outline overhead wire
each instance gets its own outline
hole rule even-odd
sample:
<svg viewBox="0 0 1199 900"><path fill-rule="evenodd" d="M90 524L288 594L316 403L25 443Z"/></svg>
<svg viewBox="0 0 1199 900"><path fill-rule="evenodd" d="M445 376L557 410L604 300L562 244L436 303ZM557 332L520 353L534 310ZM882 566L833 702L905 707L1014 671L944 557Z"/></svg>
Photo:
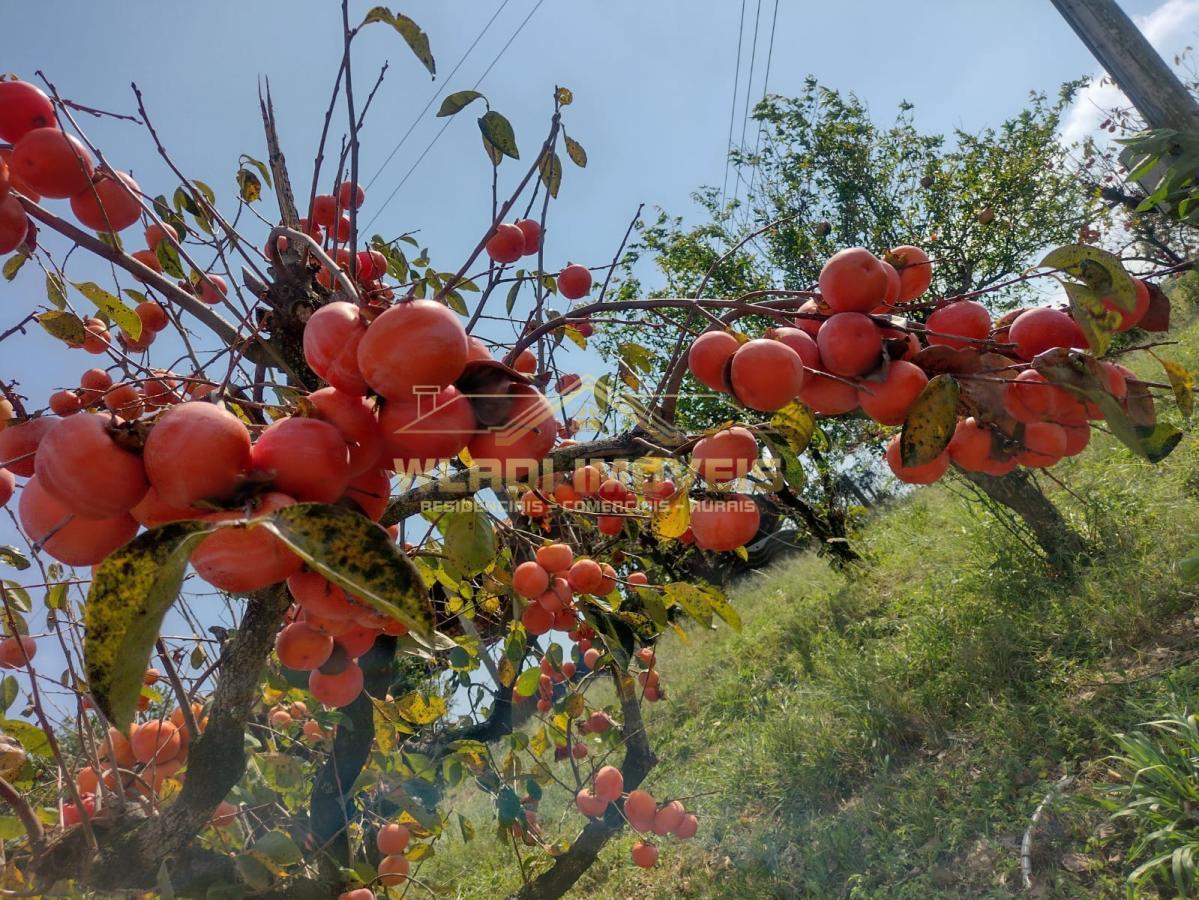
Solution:
<svg viewBox="0 0 1199 900"><path fill-rule="evenodd" d="M751 113L750 100L753 84L753 76L756 63L756 53L758 42L761 7L762 0L757 0L753 37L743 113L743 121L739 145L739 149L743 154L745 147L745 137L748 123ZM739 193L739 186L743 178L738 165L737 170L737 178L734 183L733 201L735 204Z"/></svg>
<svg viewBox="0 0 1199 900"><path fill-rule="evenodd" d="M447 117L442 126L405 174L401 180L375 212L364 228L369 228L378 218L395 197L428 154L448 127L453 118ZM496 56L476 81L470 90L476 90L489 73L500 60L534 15L546 0L538 0Z"/></svg>
<svg viewBox="0 0 1199 900"><path fill-rule="evenodd" d="M767 58L762 93L762 102L765 102L767 95L773 54L773 50L778 14L779 0L774 0L774 9L771 24ZM759 124L753 157L757 158L761 149L761 140L765 129L760 122ZM756 164L751 170L749 183L746 191L752 191L758 168Z"/></svg>
<svg viewBox="0 0 1199 900"><path fill-rule="evenodd" d="M722 183L721 206L723 207L727 196L727 186L730 163L730 158L733 142L733 136L740 75L746 0L742 0L741 5L740 19L738 40L735 69L735 75L729 121L728 137L726 143L725 166L724 175Z"/></svg>
<svg viewBox="0 0 1199 900"><path fill-rule="evenodd" d="M450 72L443 80L440 86L433 94L422 110L417 115L383 162L365 186L366 190L370 188L416 128L424 116L449 84L455 75L476 47L511 0L503 1Z"/></svg>

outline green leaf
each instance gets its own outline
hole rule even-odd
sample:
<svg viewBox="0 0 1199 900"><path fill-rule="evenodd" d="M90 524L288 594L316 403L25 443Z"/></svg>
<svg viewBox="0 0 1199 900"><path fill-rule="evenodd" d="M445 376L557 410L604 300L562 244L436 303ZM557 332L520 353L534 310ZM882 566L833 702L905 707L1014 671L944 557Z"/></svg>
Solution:
<svg viewBox="0 0 1199 900"><path fill-rule="evenodd" d="M53 310L38 314L34 317L47 333L56 338L74 346L82 344L86 336L86 331L83 321L73 313L59 310Z"/></svg>
<svg viewBox="0 0 1199 900"><path fill-rule="evenodd" d="M160 865L157 873L156 882L159 900L175 900L176 896L165 859Z"/></svg>
<svg viewBox="0 0 1199 900"><path fill-rule="evenodd" d="M246 168L240 168L236 174L236 178L241 199L248 203L253 203L262 198L262 183L258 176Z"/></svg>
<svg viewBox="0 0 1199 900"><path fill-rule="evenodd" d="M661 597L656 589L637 587L636 593L650 619L659 629L665 628L668 623L667 609L663 602Z"/></svg>
<svg viewBox="0 0 1199 900"><path fill-rule="evenodd" d="M679 605L693 619L706 627L712 626L712 607L708 601L706 592L697 586L692 584L675 582L665 585L664 592L667 599Z"/></svg>
<svg viewBox="0 0 1199 900"><path fill-rule="evenodd" d="M10 545L0 545L0 563L6 564L20 571L28 569L31 564L29 560L22 551Z"/></svg>
<svg viewBox="0 0 1199 900"><path fill-rule="evenodd" d="M9 258L4 264L2 271L3 276L6 281L13 281L29 257L21 252Z"/></svg>
<svg viewBox="0 0 1199 900"><path fill-rule="evenodd" d="M568 157L579 167L586 167L588 159L585 149L579 142L564 134L565 145Z"/></svg>
<svg viewBox="0 0 1199 900"><path fill-rule="evenodd" d="M0 715L6 714L8 710L18 697L19 689L16 677L9 675L4 677L0 684Z"/></svg>
<svg viewBox="0 0 1199 900"><path fill-rule="evenodd" d="M1190 556L1182 560L1180 565L1182 578L1186 581L1190 582L1199 581L1199 550Z"/></svg>
<svg viewBox="0 0 1199 900"><path fill-rule="evenodd" d="M168 240L164 239L158 243L155 249L155 255L164 273L175 278L184 278L185 274L178 251L174 245Z"/></svg>
<svg viewBox="0 0 1199 900"><path fill-rule="evenodd" d="M903 466L913 467L925 464L937 458L947 447L956 428L957 408L960 392L960 384L952 375L940 374L931 379L922 390L910 408L904 423L900 443L900 453Z"/></svg>
<svg viewBox="0 0 1199 900"><path fill-rule="evenodd" d="M53 758L53 753L49 739L41 728L25 721L0 719L0 733L4 733L17 740L28 753L47 759ZM144 665L141 672L144 676Z"/></svg>
<svg viewBox="0 0 1199 900"><path fill-rule="evenodd" d="M556 153L552 153L548 156L543 156L539 164L539 169L542 182L546 185L551 197L557 198L562 176L562 165L560 159Z"/></svg>
<svg viewBox="0 0 1199 900"><path fill-rule="evenodd" d="M1157 463L1170 454L1181 439L1182 433L1176 427L1160 422L1153 426L1136 425L1128 416L1119 402L1107 390L1107 377L1097 360L1084 352L1063 350L1054 354L1045 353L1035 367L1050 382L1073 391L1098 406L1114 435L1128 447L1151 462Z"/></svg>
<svg viewBox="0 0 1199 900"><path fill-rule="evenodd" d="M1114 304L1129 312L1134 311L1136 301L1134 281L1124 269L1120 258L1109 252L1089 245L1074 244L1060 247L1052 251L1041 260L1038 266L1053 268L1069 273L1082 281L1093 291L1101 297L1110 298Z"/></svg>
<svg viewBox="0 0 1199 900"><path fill-rule="evenodd" d="M537 692L541 673L540 668L536 667L530 667L522 672L515 682L514 692L521 697L531 697Z"/></svg>
<svg viewBox="0 0 1199 900"><path fill-rule="evenodd" d="M465 510L447 512L441 519L439 528L444 538L444 551L451 562L464 574L471 575L481 572L495 560L496 552L495 534L488 516L481 508L470 508Z"/></svg>
<svg viewBox="0 0 1199 900"><path fill-rule="evenodd" d="M482 94L473 90L463 90L451 94L445 97L436 115L438 117L453 116L477 99L484 98Z"/></svg>
<svg viewBox="0 0 1199 900"><path fill-rule="evenodd" d="M61 278L56 273L48 273L46 276L46 292L49 302L56 308L61 310L65 308L67 300L65 287Z"/></svg>
<svg viewBox="0 0 1199 900"><path fill-rule="evenodd" d="M163 619L179 592L188 558L200 540L214 529L201 522L186 521L173 523L143 533L105 559L94 576L84 612L84 661L89 687L98 707L113 724L123 731L132 720L143 683L143 677Z"/></svg>
<svg viewBox="0 0 1199 900"><path fill-rule="evenodd" d="M254 850L264 855L272 861L281 866L295 865L303 860L303 854L292 838L286 833L280 830L273 830L264 834L256 840L253 846Z"/></svg>
<svg viewBox="0 0 1199 900"><path fill-rule="evenodd" d="M518 279L509 289L506 299L506 313L511 315L523 282Z"/></svg>
<svg viewBox="0 0 1199 900"><path fill-rule="evenodd" d="M133 340L137 340L141 337L142 324L140 319L133 310L121 302L119 298L101 288L93 282L72 282L73 286L114 322Z"/></svg>
<svg viewBox="0 0 1199 900"><path fill-rule="evenodd" d="M629 342L618 345L618 356L632 369L645 373L651 371L654 361L654 355L650 350L638 344Z"/></svg>
<svg viewBox="0 0 1199 900"><path fill-rule="evenodd" d="M768 439L767 442L778 461L779 466L777 474L792 491L798 495L802 491L806 481L806 474L800 461L789 445L782 442ZM782 485L776 485L774 489L780 489Z"/></svg>
<svg viewBox="0 0 1199 900"><path fill-rule="evenodd" d="M404 15L390 12L387 8L379 6L370 10L363 21L363 25L375 22L384 22L392 26L404 39L416 57L433 77L436 73L436 66L431 51L428 37L413 20Z"/></svg>
<svg viewBox="0 0 1199 900"><path fill-rule="evenodd" d="M464 817L461 813L457 813L458 823L460 828L460 832L464 843L469 843L475 838L476 830L472 822Z"/></svg>
<svg viewBox="0 0 1199 900"><path fill-rule="evenodd" d="M203 194L209 204L215 205L216 201L216 195L212 188L204 182L197 179L192 179L191 183L199 192Z"/></svg>
<svg viewBox="0 0 1199 900"><path fill-rule="evenodd" d="M1084 336L1092 353L1096 356L1103 356L1110 345L1112 338L1121 322L1119 313L1106 307L1100 294L1086 286L1070 282L1062 282L1069 299L1072 314Z"/></svg>
<svg viewBox="0 0 1199 900"><path fill-rule="evenodd" d="M293 505L274 512L260 521L283 541L311 568L376 610L402 622L415 632L427 638L432 633L432 622L424 586L417 568L378 524L345 508L323 504L308 503Z"/></svg>
<svg viewBox="0 0 1199 900"><path fill-rule="evenodd" d="M519 154L515 139L513 128L507 118L495 110L490 110L477 120L481 132L486 143L503 154L513 159L519 159Z"/></svg>

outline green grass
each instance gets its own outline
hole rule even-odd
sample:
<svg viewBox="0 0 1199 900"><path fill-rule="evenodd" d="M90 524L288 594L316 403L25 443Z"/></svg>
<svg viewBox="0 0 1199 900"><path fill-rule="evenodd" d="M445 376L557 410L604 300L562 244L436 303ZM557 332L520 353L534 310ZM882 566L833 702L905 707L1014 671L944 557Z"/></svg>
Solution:
<svg viewBox="0 0 1199 900"><path fill-rule="evenodd" d="M628 862L631 834L612 841L571 895L603 897L983 897L1022 894L1019 843L1035 807L1064 773L1081 775L1037 836L1036 871L1044 895L1059 897L1123 896L1125 832L1093 834L1105 816L1075 799L1099 793L1108 755L1118 750L1114 735L1148 719L1194 707L1199 690L1199 665L1181 655L1199 634L1194 615L1198 591L1180 578L1178 563L1199 537L1199 444L1190 433L1167 462L1153 467L1102 436L1080 457L1053 470L1071 490L1053 489L1054 500L1098 549L1088 565L1072 578L1056 574L974 499L961 481L919 490L871 519L856 538L869 560L860 570L841 575L810 554L741 581L731 596L744 621L743 631L691 629L686 644L673 635L661 641L658 660L669 699L647 707L649 730L661 760L647 783L656 797L681 796L702 815L699 837L687 843L664 840L659 868L645 873ZM481 826L469 847L456 836L442 841L419 873L445 896L483 897L506 893L521 883L510 845L496 841L486 804L476 799L459 808ZM571 839L582 820L549 790L541 812L547 835ZM1192 325L1164 355L1196 368L1199 328ZM547 860L530 855L525 861L536 871Z"/></svg>

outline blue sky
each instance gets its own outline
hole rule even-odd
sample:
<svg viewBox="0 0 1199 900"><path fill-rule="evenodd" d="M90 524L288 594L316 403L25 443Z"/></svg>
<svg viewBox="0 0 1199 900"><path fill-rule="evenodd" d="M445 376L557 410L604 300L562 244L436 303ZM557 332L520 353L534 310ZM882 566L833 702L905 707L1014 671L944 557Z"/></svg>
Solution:
<svg viewBox="0 0 1199 900"><path fill-rule="evenodd" d="M375 24L356 43L355 81L362 98L385 58L392 64L363 133L362 182L372 177L415 119L416 127L368 193L364 214L369 219L444 123L429 114L416 118L435 90L450 92L472 87L532 9L537 10L479 88L514 124L524 161L501 167L501 185L514 186L545 135L555 83L572 88L576 102L565 111L565 129L585 146L591 160L585 171L567 165L547 244L547 268L573 261L607 263L638 204L689 214L691 191L723 180L742 3L731 0L555 0L429 0L398 7L426 29L442 76L433 83L393 31ZM296 194L307 197L311 160L341 52L338 4L331 1L256 2L76 4L60 1L24 5L4 26L3 69L31 80L40 67L64 95L84 104L126 113L135 110L130 81L140 85L157 128L183 170L230 197L239 153L266 159L255 89L260 78L269 75ZM779 0L768 89L783 94L798 92L809 73L833 87L857 93L884 121L904 99L915 104L917 121L924 130L978 129L1018 112L1031 90L1054 91L1062 81L1096 72L1096 64L1047 0L915 0L903 5L867 0L826 3ZM371 229L389 236L416 229L441 270L453 270L489 223L489 172L474 121L482 108L473 107L457 117ZM18 378L36 405L92 362L37 333L28 340L0 343L0 378ZM116 165L133 171L145 190L170 193L174 185L144 132L128 123L82 118L82 125ZM1154 41L1171 53L1192 40L1199 25L1199 0L1123 0ZM751 102L761 96L774 0L747 0L742 76L736 101L736 136L740 136L754 19L761 10ZM30 265L13 284L0 283L0 332L41 302L41 279ZM1112 98L1099 89L1083 97L1066 130L1077 137L1094 125L1093 107ZM444 79L497 9L497 19L451 81ZM10 524L0 518L0 544L13 540ZM80 259L76 277L102 277ZM340 139L344 113L334 120L333 148ZM353 19L359 20L371 4L354 2ZM258 244L267 229L258 226L250 232ZM270 194L259 208L272 218Z"/></svg>

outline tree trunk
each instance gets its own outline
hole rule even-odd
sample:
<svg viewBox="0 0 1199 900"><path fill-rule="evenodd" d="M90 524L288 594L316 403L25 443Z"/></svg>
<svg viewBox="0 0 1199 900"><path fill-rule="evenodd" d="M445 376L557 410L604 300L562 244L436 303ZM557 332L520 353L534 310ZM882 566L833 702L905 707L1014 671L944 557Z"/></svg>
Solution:
<svg viewBox="0 0 1199 900"><path fill-rule="evenodd" d="M1026 470L1018 469L1007 475L999 477L957 469L963 476L976 485L991 499L1016 513L1022 520L1037 543L1045 552L1052 563L1063 568L1070 568L1077 559L1085 555L1088 549L1086 542L1066 521L1058 509L1033 481Z"/></svg>

